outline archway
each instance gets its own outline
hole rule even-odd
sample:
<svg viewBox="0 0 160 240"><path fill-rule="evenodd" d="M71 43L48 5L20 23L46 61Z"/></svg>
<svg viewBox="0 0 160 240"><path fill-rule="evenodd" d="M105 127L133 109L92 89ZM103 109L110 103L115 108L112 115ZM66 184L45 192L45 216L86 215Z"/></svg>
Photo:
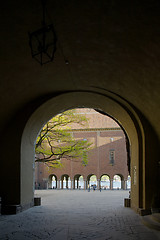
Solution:
<svg viewBox="0 0 160 240"><path fill-rule="evenodd" d="M74 177L73 189L83 189L84 187L84 179L82 175L78 174L77 173Z"/></svg>
<svg viewBox="0 0 160 240"><path fill-rule="evenodd" d="M116 174L115 176L114 174L113 181L113 189L119 189L117 190L122 189L122 181L123 179L121 178L123 177L118 174Z"/></svg>
<svg viewBox="0 0 160 240"><path fill-rule="evenodd" d="M96 175L92 175L91 177L90 175L90 181L89 179L90 183L90 187L95 188L93 187L97 188L97 176Z"/></svg>
<svg viewBox="0 0 160 240"><path fill-rule="evenodd" d="M57 176L52 174L51 174L48 179L48 188L51 189L56 189L57 187Z"/></svg>
<svg viewBox="0 0 160 240"><path fill-rule="evenodd" d="M66 174L65 174L61 176L60 188L63 189L69 189L70 177Z"/></svg>
<svg viewBox="0 0 160 240"><path fill-rule="evenodd" d="M107 190L105 189L110 189L110 177L106 174L105 174L101 176L100 181L100 185L102 189Z"/></svg>
<svg viewBox="0 0 160 240"><path fill-rule="evenodd" d="M97 109L108 114L108 115L112 117L122 126L126 133L128 137L131 150L131 154L129 153L131 161L131 165L132 187L132 199L131 203L132 207L138 210L140 208L147 208L147 204L145 192L145 173L143 170L143 161L144 157L143 152L144 143L143 136L143 129L140 121L137 115L131 106L123 100L117 97L113 98L113 95L107 96L100 94L88 92L69 93L63 94L48 101L44 104L39 107L34 113L29 120L24 130L21 147L21 165L22 173L21 184L22 188L21 195L21 200L22 204L30 202L33 198L33 183L33 167L32 169L34 158L34 147L35 141L39 131L46 122L54 115L66 110L75 108L80 107L85 107ZM29 181L25 181L28 176L32 176ZM143 182L144 191L141 190L142 183ZM27 172L25 167L27 164Z"/></svg>
<svg viewBox="0 0 160 240"><path fill-rule="evenodd" d="M79 178L79 189L84 189L84 177L81 175Z"/></svg>
<svg viewBox="0 0 160 240"><path fill-rule="evenodd" d="M97 188L98 186L97 176L95 174L91 174L87 176L87 186L91 188L92 189L93 188Z"/></svg>
<svg viewBox="0 0 160 240"><path fill-rule="evenodd" d="M131 188L131 176L129 175L127 179L127 184L126 188L130 190Z"/></svg>

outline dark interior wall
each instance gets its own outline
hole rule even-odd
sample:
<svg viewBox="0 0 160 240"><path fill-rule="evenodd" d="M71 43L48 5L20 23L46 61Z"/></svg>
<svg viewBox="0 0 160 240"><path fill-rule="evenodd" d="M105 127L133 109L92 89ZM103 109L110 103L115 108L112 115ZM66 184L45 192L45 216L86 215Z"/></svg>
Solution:
<svg viewBox="0 0 160 240"><path fill-rule="evenodd" d="M159 56L160 52L159 45L159 26L160 20L159 11L160 7L158 1L125 1L121 2L117 1L102 1L88 0L84 2L70 0L66 2L62 0L52 1L47 1L48 12L47 17L47 22L53 22L57 35L57 49L54 62L41 67L38 63L31 58L30 50L28 42L28 31L33 31L37 29L41 26L42 14L42 8L39 0L23 2L19 0L15 2L8 0L1 5L1 32L2 38L0 39L1 49L1 87L0 91L1 99L1 113L4 117L0 119L0 125L2 129L4 124L17 112L24 108L27 104L40 98L57 92L77 90L99 90L102 88L120 95L140 110L160 135L160 130L157 128L159 120L159 113L158 109L160 100L159 91ZM69 65L64 64L66 59L69 61Z"/></svg>

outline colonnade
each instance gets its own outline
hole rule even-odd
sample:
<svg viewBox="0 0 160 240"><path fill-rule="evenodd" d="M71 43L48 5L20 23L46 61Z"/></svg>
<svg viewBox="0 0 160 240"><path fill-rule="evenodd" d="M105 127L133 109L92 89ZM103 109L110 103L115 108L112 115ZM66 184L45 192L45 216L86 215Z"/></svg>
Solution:
<svg viewBox="0 0 160 240"><path fill-rule="evenodd" d="M54 188L59 189L72 189L70 190L79 189L84 189L84 190L88 189L88 186L90 186L90 180L86 179L83 179L83 186L80 186L79 182L79 178L73 179L68 178L70 177L66 177L65 182L65 187L64 184L64 179L56 179L55 182L56 183L54 187ZM127 179L123 180L121 180L121 188L114 188L114 184L113 179L110 179L109 182L109 186L106 188L103 189L107 189L111 190L116 189L120 189L127 190ZM97 179L97 182L96 189L98 189L102 188L101 180L99 179ZM52 188L52 181L48 181L48 188Z"/></svg>

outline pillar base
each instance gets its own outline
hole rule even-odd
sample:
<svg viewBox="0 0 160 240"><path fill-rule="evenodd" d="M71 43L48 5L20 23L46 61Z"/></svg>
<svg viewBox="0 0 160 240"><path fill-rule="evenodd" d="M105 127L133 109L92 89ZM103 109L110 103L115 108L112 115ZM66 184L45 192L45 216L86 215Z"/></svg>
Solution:
<svg viewBox="0 0 160 240"><path fill-rule="evenodd" d="M34 206L34 202L32 201L31 203L22 205L8 205L2 204L1 207L1 214L4 215L10 215L17 214Z"/></svg>
<svg viewBox="0 0 160 240"><path fill-rule="evenodd" d="M22 211L21 209L23 208L19 205L3 205L2 203L1 210L1 214L4 215L9 215L16 214Z"/></svg>

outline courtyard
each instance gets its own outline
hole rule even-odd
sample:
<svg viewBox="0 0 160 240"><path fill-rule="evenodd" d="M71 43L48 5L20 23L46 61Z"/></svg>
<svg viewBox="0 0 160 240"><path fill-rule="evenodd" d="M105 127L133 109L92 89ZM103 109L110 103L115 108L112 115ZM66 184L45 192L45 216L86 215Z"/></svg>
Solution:
<svg viewBox="0 0 160 240"><path fill-rule="evenodd" d="M159 233L144 226L141 222L141 217L129 208L124 208L124 198L128 198L129 192L124 190L114 190L92 191L88 192L87 190L52 190L35 190L35 196L41 197L41 206L37 206L29 209L16 215L0 215L0 240L25 240L34 239L32 240L40 239L47 240L51 239L56 240L80 240L84 239L93 240L149 240L153 239L156 240L160 239L158 235Z"/></svg>

